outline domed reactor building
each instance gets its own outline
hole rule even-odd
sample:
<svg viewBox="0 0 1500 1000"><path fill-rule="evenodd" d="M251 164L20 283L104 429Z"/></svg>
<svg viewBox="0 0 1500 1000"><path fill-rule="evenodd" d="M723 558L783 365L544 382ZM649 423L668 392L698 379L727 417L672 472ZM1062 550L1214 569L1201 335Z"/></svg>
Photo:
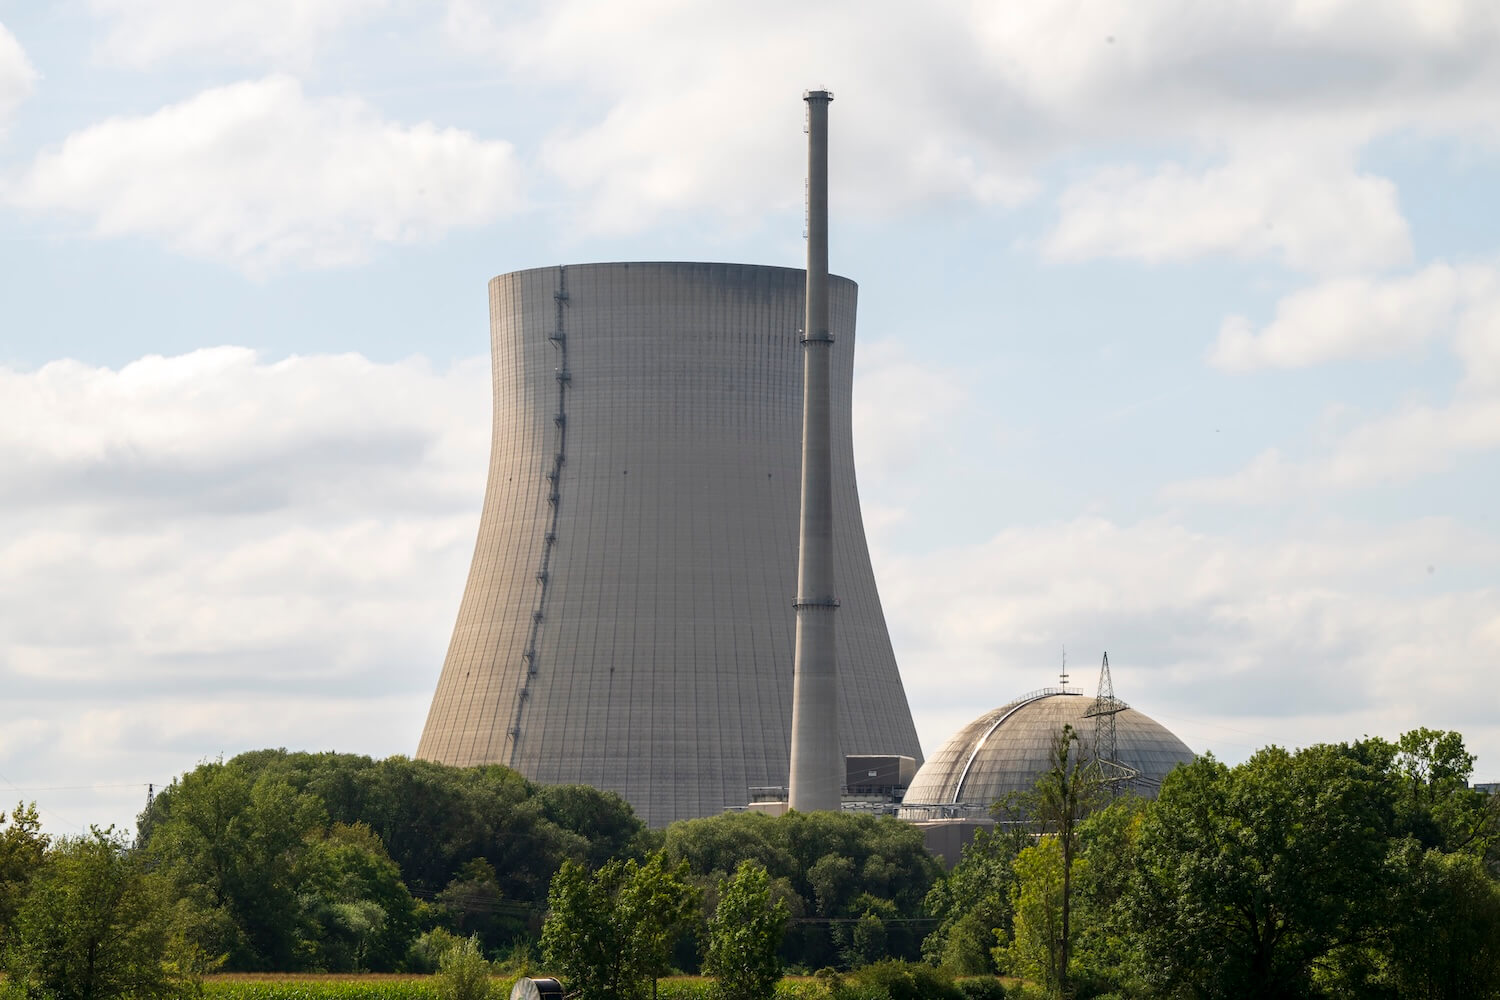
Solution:
<svg viewBox="0 0 1500 1000"><path fill-rule="evenodd" d="M699 263L603 263L518 271L490 282L494 432L488 482L472 568L417 756L453 765L504 764L539 782L584 784L619 792L652 827L746 805L750 788L788 785L802 451L804 270L778 267ZM840 753L922 756L875 587L855 483L850 410L857 285L834 276L828 281L834 575L837 588L837 730Z"/></svg>
<svg viewBox="0 0 1500 1000"><path fill-rule="evenodd" d="M911 820L967 819L986 817L991 806L1011 793L1032 791L1038 778L1053 766L1058 739L1064 726L1071 726L1079 736L1077 751L1097 762L1107 783L1153 798L1163 779L1176 765L1193 761L1194 753L1165 727L1114 698L1105 663L1099 696L1089 697L1076 688L1054 687L1031 692L984 714L963 727L923 764L905 792L900 815Z"/></svg>

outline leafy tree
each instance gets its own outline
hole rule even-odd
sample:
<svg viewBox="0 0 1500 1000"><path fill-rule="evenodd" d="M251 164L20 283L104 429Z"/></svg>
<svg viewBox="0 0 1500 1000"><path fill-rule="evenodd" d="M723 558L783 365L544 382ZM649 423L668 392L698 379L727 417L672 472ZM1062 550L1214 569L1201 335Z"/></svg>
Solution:
<svg viewBox="0 0 1500 1000"><path fill-rule="evenodd" d="M584 785L548 785L537 788L534 798L543 818L560 829L582 836L588 844L586 857L582 860L596 868L612 858L644 857L648 836L645 826L625 800L616 793L603 791Z"/></svg>
<svg viewBox="0 0 1500 1000"><path fill-rule="evenodd" d="M733 874L742 860L754 860L763 866L797 922L788 929L781 955L787 962L814 968L843 964L859 954L852 937L858 921L868 912L882 924L888 954L914 958L920 956L923 901L943 870L925 847L920 829L893 818L826 812L792 813L775 818L750 812L674 823L666 832L665 849L671 857L687 860L695 876L712 884ZM871 899L888 901L894 909L869 905ZM866 920L865 942L874 931L873 922Z"/></svg>
<svg viewBox="0 0 1500 1000"><path fill-rule="evenodd" d="M1012 864L1016 851L1014 838L981 829L964 849L959 862L950 873L933 886L924 902L926 912L941 922L924 942L922 947L923 957L957 975L993 975L997 971L991 950L998 944L997 930L1008 937L1011 925L1010 891L1015 879Z"/></svg>
<svg viewBox="0 0 1500 1000"><path fill-rule="evenodd" d="M268 775L254 777L233 760L200 765L158 795L150 811L148 853L190 904L190 934L209 953L226 955L231 969L298 969L302 924L294 874L308 835L324 828L326 815L318 799Z"/></svg>
<svg viewBox="0 0 1500 1000"><path fill-rule="evenodd" d="M363 824L348 825L335 823L326 836L310 837L294 873L304 920L302 953L307 966L330 971L393 971L404 960L416 931L415 904L378 837Z"/></svg>
<svg viewBox="0 0 1500 1000"><path fill-rule="evenodd" d="M653 837L620 797L580 786L539 786L501 765L461 768L397 757L379 761L356 755L265 749L202 765L161 793L139 819L140 839L191 902L193 936L215 952L228 954L232 969L295 968L344 961L319 950L318 940L368 936L382 918L360 900L322 897L326 905L310 906L297 880L314 870L302 863L308 844L320 840L331 824L364 825L373 833L411 891L426 898L439 897L438 919L450 918L465 933L479 931L483 947L495 950L528 938L539 929L549 881L565 858L597 864L613 856L638 857Z"/></svg>
<svg viewBox="0 0 1500 1000"><path fill-rule="evenodd" d="M1064 725L1053 743L1049 768L1038 777L1033 790L1018 797L1021 810L1042 832L1054 834L1059 854L1056 920L1047 922L1048 947L1052 954L1046 965L1049 971L1046 981L1051 992L1060 996L1069 995L1069 970L1072 942L1073 873L1079 846L1079 827L1086 816L1105 801L1101 781L1083 753L1080 738L1071 725ZM1041 934L1041 926L1034 922L1041 912L1036 910L1027 934ZM1037 888L1033 900L1050 899L1051 890Z"/></svg>
<svg viewBox="0 0 1500 1000"><path fill-rule="evenodd" d="M889 953L890 940L901 926L899 914L894 903L869 893L864 893L855 900L853 908L861 913L850 927L850 940L843 953L844 960L850 967L858 967L886 958Z"/></svg>
<svg viewBox="0 0 1500 1000"><path fill-rule="evenodd" d="M1064 891L1064 859L1059 836L1049 835L1019 853L1014 862L1016 880L1011 889L1011 903L1013 911L1013 933L1010 942L995 948L996 964L1006 971L1041 985L1049 995L1061 995L1064 987L1064 952L1060 945L1063 938Z"/></svg>
<svg viewBox="0 0 1500 1000"><path fill-rule="evenodd" d="M565 861L554 877L549 898L549 911L542 930L542 946L547 963L557 971L573 994L588 1000L640 1000L646 993L646 984L665 972L672 945L684 929L697 904L697 891L690 883L686 864L670 865L659 851L641 864L634 860L609 862L591 875L575 862Z"/></svg>
<svg viewBox="0 0 1500 1000"><path fill-rule="evenodd" d="M1406 841L1393 855L1398 917L1390 922L1387 949L1391 983L1400 997L1422 1000L1489 1000L1500 996L1500 886L1490 879L1480 861L1470 854L1420 850L1415 841Z"/></svg>
<svg viewBox="0 0 1500 1000"><path fill-rule="evenodd" d="M480 856L466 863L444 889L435 895L434 900L447 915L453 929L461 935L479 935L481 943L499 939L499 925L507 918L500 912L503 895L494 867Z"/></svg>
<svg viewBox="0 0 1500 1000"><path fill-rule="evenodd" d="M174 957L170 898L162 881L144 872L138 857L127 851L124 841L111 830L94 829L89 836L63 839L53 846L17 918L14 940L8 951L9 976L25 996L50 1000L105 1000L126 996L142 1000L175 996L191 985L193 960L179 952Z"/></svg>
<svg viewBox="0 0 1500 1000"><path fill-rule="evenodd" d="M491 978L492 966L481 953L478 935L463 939L448 949L440 959L436 983L436 992L441 1000L488 1000L495 992Z"/></svg>
<svg viewBox="0 0 1500 1000"><path fill-rule="evenodd" d="M1141 826L1153 802L1135 795L1122 795L1104 808L1093 813L1079 826L1080 865L1074 874L1074 945L1070 960L1070 978L1078 995L1113 993L1135 995L1141 992L1131 970L1133 941L1121 918L1122 904L1130 890Z"/></svg>
<svg viewBox="0 0 1500 1000"><path fill-rule="evenodd" d="M782 972L778 951L787 926L788 910L784 901L775 897L769 875L764 867L747 859L739 865L733 877L721 882L718 888L718 903L709 919L708 942L705 957L705 970L715 978L719 997L723 1000L764 1000L771 996Z"/></svg>
<svg viewBox="0 0 1500 1000"><path fill-rule="evenodd" d="M1467 787L1476 757L1468 752L1460 733L1419 728L1403 734L1395 744L1394 773L1404 787L1397 806L1424 845L1448 851L1471 850L1481 853L1500 837L1500 823L1493 805L1483 793Z"/></svg>
<svg viewBox="0 0 1500 1000"><path fill-rule="evenodd" d="M1294 754L1271 746L1232 770L1207 755L1176 769L1164 782L1157 803L1143 816L1134 881L1124 904L1138 948L1141 974L1149 985L1164 992L1185 991L1202 998L1254 997L1269 1000L1313 995L1313 969L1337 949L1367 937L1387 887L1382 865L1391 821L1390 787L1382 774L1340 747L1316 746Z"/></svg>
<svg viewBox="0 0 1500 1000"><path fill-rule="evenodd" d="M10 815L8 825L5 813L0 812L0 879L0 955L3 955L10 931L34 877L41 868L50 840L49 836L41 832L40 820L35 804L27 805L19 802Z"/></svg>

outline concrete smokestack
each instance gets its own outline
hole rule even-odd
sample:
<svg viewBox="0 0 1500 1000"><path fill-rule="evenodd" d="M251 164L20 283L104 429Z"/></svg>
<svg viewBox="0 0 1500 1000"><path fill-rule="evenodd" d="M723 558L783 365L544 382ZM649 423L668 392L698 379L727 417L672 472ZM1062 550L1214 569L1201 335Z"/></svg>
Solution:
<svg viewBox="0 0 1500 1000"><path fill-rule="evenodd" d="M830 426L830 357L833 343L829 321L828 294L827 140L828 107L833 95L826 91L808 91L803 95L807 105L808 138L806 311L802 339L804 385L803 399L802 473L792 725L790 748L789 807L801 811L838 810L841 805L842 764L837 723L839 699L836 654L833 540L832 444Z"/></svg>

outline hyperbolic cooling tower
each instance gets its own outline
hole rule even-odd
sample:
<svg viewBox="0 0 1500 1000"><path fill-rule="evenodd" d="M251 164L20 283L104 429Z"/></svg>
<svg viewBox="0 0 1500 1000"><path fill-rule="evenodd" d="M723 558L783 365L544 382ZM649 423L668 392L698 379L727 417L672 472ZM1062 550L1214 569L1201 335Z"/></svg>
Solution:
<svg viewBox="0 0 1500 1000"><path fill-rule="evenodd" d="M490 282L494 427L489 476L474 561L417 756L457 766L502 762L543 783L584 783L621 793L653 827L745 804L751 786L784 786L788 781L799 512L804 271L786 268L708 263L608 263L524 270ZM921 754L878 599L858 506L850 425L856 284L835 276L829 280L835 574L839 596L838 717L841 753Z"/></svg>

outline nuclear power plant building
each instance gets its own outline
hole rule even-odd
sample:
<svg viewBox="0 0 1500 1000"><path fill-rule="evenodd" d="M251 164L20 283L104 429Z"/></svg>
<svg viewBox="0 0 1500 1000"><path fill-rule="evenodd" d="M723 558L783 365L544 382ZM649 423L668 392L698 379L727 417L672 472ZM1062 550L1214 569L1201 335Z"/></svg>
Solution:
<svg viewBox="0 0 1500 1000"><path fill-rule="evenodd" d="M454 765L502 763L545 783L582 783L621 793L653 827L746 804L751 787L786 786L789 772L801 466L804 273L801 269L708 263L609 263L533 269L503 275L490 282L494 438L475 557L417 756ZM921 754L876 591L855 485L850 411L857 286L846 278L829 279L834 567L838 601L837 722L841 754Z"/></svg>

